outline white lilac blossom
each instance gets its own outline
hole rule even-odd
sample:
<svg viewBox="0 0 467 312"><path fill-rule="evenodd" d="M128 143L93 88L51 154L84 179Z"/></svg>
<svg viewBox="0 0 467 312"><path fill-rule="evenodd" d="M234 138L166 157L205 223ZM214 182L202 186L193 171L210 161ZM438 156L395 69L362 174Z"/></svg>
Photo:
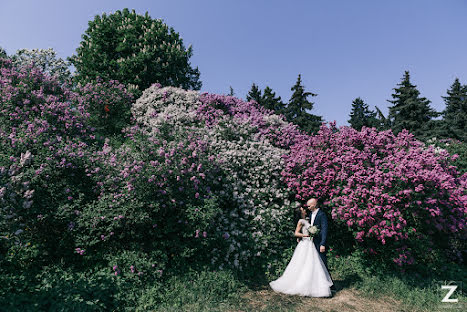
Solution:
<svg viewBox="0 0 467 312"><path fill-rule="evenodd" d="M172 87L159 88L156 84L145 91L132 107L132 112L138 124L149 134L153 134L168 130L174 137L186 137L190 134L195 134L207 143L208 153L213 156L227 176L222 182L223 188L222 194L226 194L231 198L232 204L227 211L223 211L217 221L219 233L229 233L223 237L231 244L223 256L213 252L213 261L225 262L240 269L255 256L266 250L271 253L277 252L273 247L268 250L268 240L277 229L276 224L286 224L291 227L291 210L299 204L290 201L291 193L281 180L281 172L284 167L282 156L288 150L271 143L272 139L267 132L261 133L256 125L249 122L248 117L239 113L232 116L212 109L200 99L199 93L195 91L188 91ZM257 122L277 127L286 127L290 126L281 117L265 113L262 121L255 118ZM203 110L209 110L209 114L203 114Z"/></svg>
<svg viewBox="0 0 467 312"><path fill-rule="evenodd" d="M46 49L20 49L13 55L11 57L13 64L17 67L21 67L27 65L32 65L41 69L44 73L48 73L49 75L54 76L62 83L64 83L70 79L71 75L68 64L62 59L57 57L56 52L51 48Z"/></svg>

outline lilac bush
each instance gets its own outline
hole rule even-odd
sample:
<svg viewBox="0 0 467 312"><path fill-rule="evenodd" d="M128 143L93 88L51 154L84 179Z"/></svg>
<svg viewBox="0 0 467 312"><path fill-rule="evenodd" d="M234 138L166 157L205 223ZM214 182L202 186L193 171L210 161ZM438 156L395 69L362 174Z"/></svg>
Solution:
<svg viewBox="0 0 467 312"><path fill-rule="evenodd" d="M5 250L17 244L27 249L31 246L39 246L44 255L59 252L59 247L67 241L66 235L62 235L67 225L68 211L90 192L82 169L87 160L87 156L95 139L91 129L86 124L89 114L85 108L81 97L58 81L56 76L52 77L32 65L15 67L10 60L0 59L0 101L1 105L0 124L0 166L2 173L0 180L0 188L10 192L2 197L8 202L2 205L3 212L12 218L2 219L0 232L7 239L1 241ZM17 232L21 230L16 243L11 240L12 231ZM28 200L21 203L14 199L20 197L22 191L26 192L21 196ZM23 185L23 191L18 190L19 180Z"/></svg>
<svg viewBox="0 0 467 312"><path fill-rule="evenodd" d="M131 124L131 115L130 108L133 101L133 96L124 85L114 80L106 82L101 79L97 79L94 83L88 83L84 85L79 85L76 91L80 96L86 110L89 114L88 125L94 128L96 132L104 136L119 135L124 128Z"/></svg>
<svg viewBox="0 0 467 312"><path fill-rule="evenodd" d="M97 121L102 116L96 116L99 107L102 111L107 106L114 110L126 108L128 117L131 97L123 86L116 82L90 84L73 89L59 80L57 75L51 76L32 64L21 66L13 64L11 60L0 59L0 101L1 105L0 124L0 166L2 173L0 180L0 188L6 193L2 197L4 214L11 217L2 220L1 235L9 238L2 241L4 250L17 245L23 246L24 252L33 247L39 249L41 254L48 257L72 255L76 249L84 246L75 246L75 228L79 227L77 220L83 206L97 199L98 195L92 179L88 174L89 168L94 168L92 155L101 143L96 139L95 128L102 124ZM112 133L114 128L127 126L129 120L117 120L125 113L120 113L108 128L102 129L100 133ZM21 240L13 242L12 233L21 233ZM23 204L14 198L27 198ZM17 188L20 182L24 185L23 189ZM80 250L79 255L85 254Z"/></svg>
<svg viewBox="0 0 467 312"><path fill-rule="evenodd" d="M461 261L462 244L466 231L466 174L462 175L449 163L453 158L446 151L425 145L406 132L395 135L366 128L359 132L347 127L323 126L315 136L305 135L283 117L250 102L235 98L153 85L134 103L126 88L116 81L101 81L73 89L31 65L16 67L8 60L0 59L0 196L2 218L0 222L1 250L13 264L30 265L38 261L63 259L81 265L101 263L114 278L125 277L139 282L162 277L160 272L188 261L200 264L210 263L219 268L232 267L242 271L260 263L266 271L283 265L283 251L289 252L294 242L293 209L312 196L325 198L336 234L351 234L350 244L362 249L370 256L388 258L400 266L437 258L436 252L442 252L455 261Z"/></svg>
<svg viewBox="0 0 467 312"><path fill-rule="evenodd" d="M221 180L222 187L216 195L226 199L227 203L219 207L220 212L216 216L216 234L229 244L226 251L215 248L211 251L211 261L221 267L230 265L241 270L257 258L261 259L278 253L281 247L292 239L292 209L299 204L289 199L294 197L281 180L281 171L284 165L281 155L288 151L283 147L290 145L299 133L295 127L285 122L282 118L260 108L253 102L246 103L233 97L226 97L204 94L170 87L162 88L153 84L134 105L132 111L137 123L149 134L154 135L162 132L176 140L183 138L197 137L206 142L206 153L211 161L217 163L224 176Z"/></svg>
<svg viewBox="0 0 467 312"><path fill-rule="evenodd" d="M10 56L14 66L19 68L26 66L33 66L37 68L41 69L41 71L55 78L62 84L71 81L71 74L67 62L57 56L56 52L51 48L47 49L22 49L18 50L15 54Z"/></svg>
<svg viewBox="0 0 467 312"><path fill-rule="evenodd" d="M321 197L327 199L333 221L347 228L352 232L357 243L371 254L391 255L395 263L401 266L434 258L429 250L442 250L454 260L462 261L462 248L460 242L466 238L467 188L467 175L462 175L449 162L456 156L450 156L446 151L427 146L416 140L407 131L403 131L396 136L390 131L379 132L370 128L363 128L360 132L348 127L337 128L332 124L328 127L324 125L317 134L294 145L290 154L284 156L286 163L283 176L289 187L295 191L298 199L303 200L312 197Z"/></svg>
<svg viewBox="0 0 467 312"><path fill-rule="evenodd" d="M211 245L218 244L214 230L213 218L218 213L217 208L218 199L215 195L215 190L221 188L218 179L222 176L216 165L206 155L204 142L195 138L182 141L165 140L160 136L150 136L136 125L123 131L127 139L118 149L106 143L90 157L94 166L87 168L87 174L94 182L94 191L98 194L96 200L83 206L76 220L75 237L76 245L82 246L96 255L126 251L145 250L152 258L151 263L156 262L163 267L167 262L180 264L188 259L192 260L194 252L204 249L212 249Z"/></svg>

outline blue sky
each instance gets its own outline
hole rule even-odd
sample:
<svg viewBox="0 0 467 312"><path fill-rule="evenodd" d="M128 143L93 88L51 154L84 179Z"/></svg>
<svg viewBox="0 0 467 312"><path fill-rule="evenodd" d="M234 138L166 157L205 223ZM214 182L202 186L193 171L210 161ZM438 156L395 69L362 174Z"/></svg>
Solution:
<svg viewBox="0 0 467 312"><path fill-rule="evenodd" d="M72 55L78 46L87 24L95 15L112 12L127 7L143 14L148 11L152 18L159 18L180 33L186 46L192 43L194 52L191 62L201 70L202 91L227 94L231 85L237 96L244 98L254 81L263 89L267 84L286 101L291 97L290 89L300 72L307 90L318 94L313 112L328 121L336 120L338 125L346 125L353 99L360 97L373 108L376 104L386 114L393 89L401 79L405 70L410 70L413 83L417 85L422 95L432 101L432 107L439 111L445 108L442 97L457 77L467 85L467 0L391 0L385 1L363 0L320 1L306 0L248 0L225 1L215 0L120 1L116 0L42 1L0 0L0 44L10 55L20 48L54 48L62 59Z"/></svg>

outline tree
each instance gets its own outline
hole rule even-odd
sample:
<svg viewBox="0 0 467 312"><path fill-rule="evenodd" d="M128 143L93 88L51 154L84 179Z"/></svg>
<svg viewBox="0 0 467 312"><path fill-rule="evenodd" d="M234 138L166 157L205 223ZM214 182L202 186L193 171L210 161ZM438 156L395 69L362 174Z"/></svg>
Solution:
<svg viewBox="0 0 467 312"><path fill-rule="evenodd" d="M446 103L446 107L442 114L443 114L442 131L443 136L445 136L461 140L467 143L467 85L463 85L460 83L458 78L456 78L450 89L447 92L448 96L442 97Z"/></svg>
<svg viewBox="0 0 467 312"><path fill-rule="evenodd" d="M229 94L230 96L234 96L235 95L234 88L233 90L232 86L228 87L230 88Z"/></svg>
<svg viewBox="0 0 467 312"><path fill-rule="evenodd" d="M386 130L391 128L391 124L389 119L385 116L384 115L380 109L376 106L375 107L377 116L375 119L375 127L379 130Z"/></svg>
<svg viewBox="0 0 467 312"><path fill-rule="evenodd" d="M0 48L0 58L7 58L7 54L5 50L1 47Z"/></svg>
<svg viewBox="0 0 467 312"><path fill-rule="evenodd" d="M251 88L246 97L247 101L255 100L257 103L261 105L262 99L262 92L255 83L253 83Z"/></svg>
<svg viewBox="0 0 467 312"><path fill-rule="evenodd" d="M352 110L350 114L350 119L347 121L350 123L351 127L359 131L360 131L363 126L368 127L375 127L377 122L376 117L376 113L370 110L367 103L366 105L363 100L359 97L353 101L352 106Z"/></svg>
<svg viewBox="0 0 467 312"><path fill-rule="evenodd" d="M10 57L15 67L19 67L27 65L32 65L39 68L44 72L52 76L56 76L57 80L62 84L66 82L71 80L71 74L69 70L69 65L61 58L57 57L56 52L51 48L46 49L22 49L18 50L15 54Z"/></svg>
<svg viewBox="0 0 467 312"><path fill-rule="evenodd" d="M280 96L276 97L276 95L271 88L267 86L264 90L263 96L261 101L263 106L264 107L273 111L278 114L284 113L285 105L282 101Z"/></svg>
<svg viewBox="0 0 467 312"><path fill-rule="evenodd" d="M293 123L297 125L302 130L308 133L312 133L318 131L322 123L322 118L318 116L308 113L307 110L312 110L314 103L307 100L308 96L316 96L318 95L310 92L305 92L305 90L301 80L301 75L299 74L296 84L290 89L293 93L285 110L285 115L288 121Z"/></svg>
<svg viewBox="0 0 467 312"><path fill-rule="evenodd" d="M159 19L152 19L147 12L144 16L137 14L132 10L125 9L109 15L95 16L94 20L89 22L82 40L74 55L68 60L75 66L77 74L76 79L80 82L94 81L99 77L105 80L117 80L127 85L137 88L140 92L156 82L164 86L173 86L197 90L201 89L200 73L198 68L192 68L189 60L192 55L192 46L185 49L182 38L173 28L166 25Z"/></svg>
<svg viewBox="0 0 467 312"><path fill-rule="evenodd" d="M395 92L392 96L394 100L387 100L394 105L389 108L389 118L394 132L398 133L405 128L416 136L420 138L429 136L433 125L432 118L438 116L438 113L433 110L430 106L430 101L424 97L420 97L420 92L417 90L416 85L411 84L409 72L406 70L402 81L398 84L399 88L394 88Z"/></svg>

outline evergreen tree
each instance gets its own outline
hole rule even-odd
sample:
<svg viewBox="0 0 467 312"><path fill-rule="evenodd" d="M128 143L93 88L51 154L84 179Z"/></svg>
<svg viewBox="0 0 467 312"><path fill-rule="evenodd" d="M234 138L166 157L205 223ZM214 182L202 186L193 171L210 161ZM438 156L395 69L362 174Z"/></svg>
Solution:
<svg viewBox="0 0 467 312"><path fill-rule="evenodd" d="M447 92L448 96L442 97L446 103L446 107L442 114L443 115L442 128L442 135L447 137L454 138L467 142L467 85L463 85L460 83L458 78L456 78L450 89Z"/></svg>
<svg viewBox="0 0 467 312"><path fill-rule="evenodd" d="M159 83L163 86L172 86L198 90L201 88L200 73L198 68L193 68L189 61L192 55L192 47L185 48L182 38L173 28L168 26L159 19L152 19L147 12L143 15L136 14L134 10L125 9L108 15L104 14L95 16L94 20L90 21L81 42L74 55L69 59L76 69L76 81L85 83L96 80L98 76L106 81L114 79L137 89L139 94L154 83Z"/></svg>
<svg viewBox="0 0 467 312"><path fill-rule="evenodd" d="M314 103L308 100L308 96L316 96L318 95L310 92L305 92L305 90L301 80L301 75L299 74L296 84L290 89L293 93L286 108L285 113L287 120L297 125L302 130L310 134L319 130L322 122L322 117L318 116L308 113L307 110L312 110Z"/></svg>
<svg viewBox="0 0 467 312"><path fill-rule="evenodd" d="M234 96L235 95L234 88L233 90L232 86L228 87L230 88L229 95L230 96Z"/></svg>
<svg viewBox="0 0 467 312"><path fill-rule="evenodd" d="M8 57L6 52L1 46L0 48L0 58L6 58Z"/></svg>
<svg viewBox="0 0 467 312"><path fill-rule="evenodd" d="M251 88L246 97L247 101L255 100L257 103L261 105L262 103L262 93L261 91L255 83L253 83Z"/></svg>
<svg viewBox="0 0 467 312"><path fill-rule="evenodd" d="M279 114L284 113L285 105L282 101L280 96L276 97L276 95L271 88L267 86L264 90L263 96L261 101L263 106L268 109L272 110L277 114Z"/></svg>
<svg viewBox="0 0 467 312"><path fill-rule="evenodd" d="M386 130L391 128L391 125L390 120L386 117L384 115L380 109L376 106L375 107L377 116L375 119L375 127L379 130Z"/></svg>
<svg viewBox="0 0 467 312"><path fill-rule="evenodd" d="M364 103L364 101L359 97L353 101L352 106L352 110L350 114L350 119L347 121L350 123L351 127L359 131L360 131L363 126L368 127L372 127L376 126L376 113L370 110L369 109L368 104Z"/></svg>
<svg viewBox="0 0 467 312"><path fill-rule="evenodd" d="M432 118L439 115L430 106L430 101L424 97L420 97L420 92L417 90L416 85L411 84L409 72L405 71L404 77L398 85L398 88L394 88L395 92L392 96L394 100L387 100L394 105L389 108L389 117L393 131L397 133L404 129L406 129L417 137L422 138L430 136L432 132L433 123Z"/></svg>

